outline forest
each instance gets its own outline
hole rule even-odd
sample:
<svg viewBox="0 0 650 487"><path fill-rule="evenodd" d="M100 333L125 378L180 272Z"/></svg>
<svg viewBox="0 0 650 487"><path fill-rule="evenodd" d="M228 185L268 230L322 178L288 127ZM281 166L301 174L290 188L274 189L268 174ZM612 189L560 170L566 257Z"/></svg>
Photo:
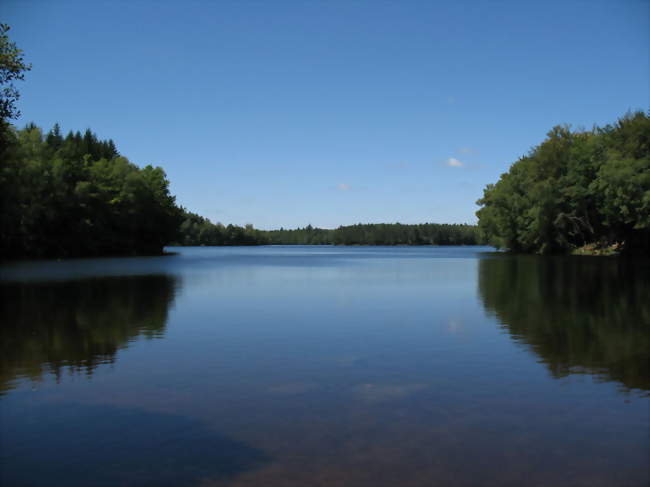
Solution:
<svg viewBox="0 0 650 487"><path fill-rule="evenodd" d="M625 115L614 124L585 131L573 131L567 126L555 126L544 141L514 163L498 182L487 186L482 197L477 203L482 207L477 213L482 238L494 246L517 252L544 254L578 252L582 249L609 249L632 253L647 253L650 246L650 117L641 111Z"/></svg>
<svg viewBox="0 0 650 487"><path fill-rule="evenodd" d="M175 238L182 214L169 190L169 183L162 168L149 165L141 168L120 155L112 140L101 140L90 130L62 135L57 124L46 134L32 123L17 131L9 126L2 137L8 142L3 152L0 176L0 194L2 209L0 220L0 253L5 258L30 257L56 257L124 254L144 254L161 253L163 246Z"/></svg>
<svg viewBox="0 0 650 487"><path fill-rule="evenodd" d="M259 230L248 224L244 228L231 225L214 224L207 219L186 211L184 220L180 227L179 245L350 245L477 245L478 241L478 230L476 226L463 224L402 224L398 223L388 224L359 224L329 229L317 228L307 224L305 228L269 230Z"/></svg>

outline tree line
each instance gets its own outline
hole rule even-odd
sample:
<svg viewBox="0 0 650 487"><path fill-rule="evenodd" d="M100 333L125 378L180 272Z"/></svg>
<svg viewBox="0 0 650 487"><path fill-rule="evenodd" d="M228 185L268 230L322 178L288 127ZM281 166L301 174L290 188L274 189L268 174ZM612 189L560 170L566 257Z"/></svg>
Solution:
<svg viewBox="0 0 650 487"><path fill-rule="evenodd" d="M482 208L477 212L480 230L487 241L496 246L518 252L549 254L568 252L587 246L620 248L631 253L647 253L650 246L650 117L641 111L625 115L614 124L585 131L573 131L567 127L556 126L547 135L545 140L513 164L497 183L488 185L478 203Z"/></svg>
<svg viewBox="0 0 650 487"><path fill-rule="evenodd" d="M338 245L475 245L479 243L476 226L465 224L438 224L434 223L416 224L406 224L395 223L391 224L360 224L340 227L332 232L332 243Z"/></svg>
<svg viewBox="0 0 650 487"><path fill-rule="evenodd" d="M181 208L182 217L182 221L178 229L177 237L170 244L181 246L216 246L239 245L262 245L268 243L263 231L255 229L250 223L242 227L230 224L226 225L219 223L212 223L209 219Z"/></svg>
<svg viewBox="0 0 650 487"><path fill-rule="evenodd" d="M339 227L335 229L326 229L310 226L294 229L262 230L256 229L247 224L244 228L231 225L214 224L207 219L191 213L186 213L186 217L180 227L180 237L176 244L183 245L387 245L478 245L478 230L476 226L463 224L421 224L409 225L396 223L392 224L361 224Z"/></svg>

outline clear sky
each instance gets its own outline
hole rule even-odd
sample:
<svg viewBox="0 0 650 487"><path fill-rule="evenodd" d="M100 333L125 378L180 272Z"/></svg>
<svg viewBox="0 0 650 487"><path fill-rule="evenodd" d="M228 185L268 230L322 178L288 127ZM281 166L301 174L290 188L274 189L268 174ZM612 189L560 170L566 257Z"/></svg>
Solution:
<svg viewBox="0 0 650 487"><path fill-rule="evenodd" d="M528 1L206 1L59 1L1 0L0 20L11 25L10 35L34 67L21 84L19 127L30 121L48 129L57 121L65 131L91 128L102 138L113 138L120 152L139 165L151 164L163 166L180 205L216 221L270 228L311 225L329 227L360 222L475 222L476 203L486 184L493 182L558 123L584 128L610 123L631 109L649 109L650 2L646 0Z"/></svg>

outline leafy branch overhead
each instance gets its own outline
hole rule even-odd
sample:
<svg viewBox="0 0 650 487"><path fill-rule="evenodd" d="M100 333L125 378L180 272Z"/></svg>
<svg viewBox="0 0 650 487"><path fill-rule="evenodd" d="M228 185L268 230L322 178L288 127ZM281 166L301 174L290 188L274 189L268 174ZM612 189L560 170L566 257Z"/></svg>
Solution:
<svg viewBox="0 0 650 487"><path fill-rule="evenodd" d="M0 24L0 86L2 87L0 91L0 118L5 119L14 119L20 117L20 112L16 107L16 103L20 96L20 94L12 82L16 80L23 80L25 72L31 70L31 64L26 64L23 57L23 51L17 48L16 44L10 41L8 34L10 27L5 24Z"/></svg>

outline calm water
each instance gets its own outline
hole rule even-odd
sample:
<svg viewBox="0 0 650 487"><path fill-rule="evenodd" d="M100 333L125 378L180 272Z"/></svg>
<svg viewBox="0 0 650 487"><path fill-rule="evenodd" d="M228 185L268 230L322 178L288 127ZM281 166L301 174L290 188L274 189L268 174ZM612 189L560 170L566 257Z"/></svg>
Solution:
<svg viewBox="0 0 650 487"><path fill-rule="evenodd" d="M1 266L0 471L2 485L83 486L139 485L266 486L644 486L648 484L650 379L650 260L516 257L490 253L488 248L261 247L257 248L184 248L167 257L26 262Z"/></svg>

